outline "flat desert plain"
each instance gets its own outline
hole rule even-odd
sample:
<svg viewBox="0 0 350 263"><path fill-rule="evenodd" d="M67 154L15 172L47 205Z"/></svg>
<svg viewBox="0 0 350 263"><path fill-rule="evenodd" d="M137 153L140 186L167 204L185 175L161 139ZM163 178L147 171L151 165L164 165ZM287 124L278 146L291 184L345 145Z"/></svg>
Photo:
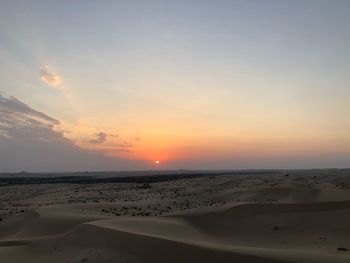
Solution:
<svg viewBox="0 0 350 263"><path fill-rule="evenodd" d="M350 262L350 169L324 170L221 171L191 174L171 172L163 174L159 172L153 177L151 171L135 180L109 180L114 173L88 176L58 174L54 175L34 174L1 174L0 179L0 262L52 263L95 262L121 262L125 263L148 262L216 262L306 262L323 263Z"/></svg>

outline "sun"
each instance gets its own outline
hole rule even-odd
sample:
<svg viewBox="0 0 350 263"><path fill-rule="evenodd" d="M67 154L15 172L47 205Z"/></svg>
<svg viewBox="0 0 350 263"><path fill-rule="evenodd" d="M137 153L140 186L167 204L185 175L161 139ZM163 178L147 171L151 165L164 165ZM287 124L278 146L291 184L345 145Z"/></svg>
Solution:
<svg viewBox="0 0 350 263"><path fill-rule="evenodd" d="M160 164L160 162L161 161L157 160L153 163L158 164Z"/></svg>

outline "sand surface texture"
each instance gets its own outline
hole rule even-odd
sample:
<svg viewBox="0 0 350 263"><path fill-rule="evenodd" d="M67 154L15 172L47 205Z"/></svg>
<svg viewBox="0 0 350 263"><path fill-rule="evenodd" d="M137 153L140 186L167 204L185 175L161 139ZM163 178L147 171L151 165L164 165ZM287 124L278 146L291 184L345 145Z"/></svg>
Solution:
<svg viewBox="0 0 350 263"><path fill-rule="evenodd" d="M125 262L216 262L308 262L323 263L350 262L350 197L350 170L297 170L295 171L282 171L203 174L187 178L172 178L167 174L171 180L160 181L154 180L150 183L141 182L88 182L71 183L67 182L32 184L5 181L0 184L0 262L31 262L35 263L48 262Z"/></svg>

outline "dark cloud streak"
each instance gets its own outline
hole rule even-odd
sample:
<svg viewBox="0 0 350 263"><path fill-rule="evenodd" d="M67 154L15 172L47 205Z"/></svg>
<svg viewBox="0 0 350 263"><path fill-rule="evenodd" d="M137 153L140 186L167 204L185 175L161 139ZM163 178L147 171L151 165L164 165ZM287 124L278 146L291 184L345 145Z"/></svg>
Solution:
<svg viewBox="0 0 350 263"><path fill-rule="evenodd" d="M107 140L108 134L107 134L103 132L100 132L95 134L96 138L94 139L92 139L88 142L94 144L99 144L103 143Z"/></svg>
<svg viewBox="0 0 350 263"><path fill-rule="evenodd" d="M0 94L0 172L8 172L29 171L35 172L54 171L58 172L69 171L108 170L142 169L146 167L144 162L133 161L120 158L107 157L100 153L95 151L83 149L74 144L74 142L64 136L64 133L55 128L61 123L57 120L41 112L35 110L14 97L6 97ZM107 134L102 132L97 135L97 141L102 142L107 139Z"/></svg>

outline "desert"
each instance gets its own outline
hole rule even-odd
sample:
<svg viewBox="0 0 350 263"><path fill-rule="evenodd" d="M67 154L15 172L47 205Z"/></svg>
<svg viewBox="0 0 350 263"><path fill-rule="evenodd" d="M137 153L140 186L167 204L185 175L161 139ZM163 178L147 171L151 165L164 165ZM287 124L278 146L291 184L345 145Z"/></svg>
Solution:
<svg viewBox="0 0 350 263"><path fill-rule="evenodd" d="M344 169L324 170L212 171L153 172L129 172L126 176L120 173L68 174L13 174L9 181L9 174L1 174L0 179L0 217L0 262L192 262L349 262L350 258L350 177L350 170ZM37 178L44 178L45 182L37 182Z"/></svg>

